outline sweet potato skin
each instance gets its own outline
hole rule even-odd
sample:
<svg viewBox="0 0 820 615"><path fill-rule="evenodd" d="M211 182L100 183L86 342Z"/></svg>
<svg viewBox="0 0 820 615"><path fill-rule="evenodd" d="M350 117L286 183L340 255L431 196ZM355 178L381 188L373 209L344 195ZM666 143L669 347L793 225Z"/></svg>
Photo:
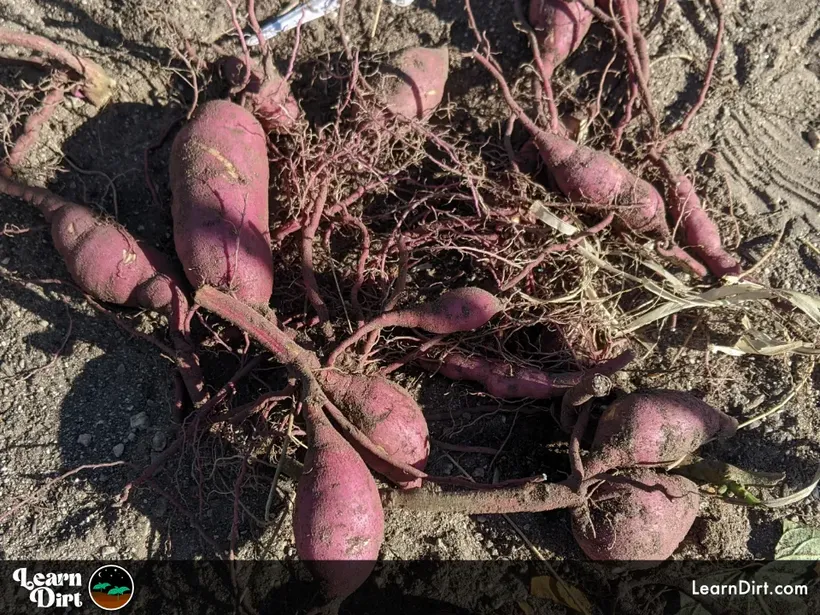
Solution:
<svg viewBox="0 0 820 615"><path fill-rule="evenodd" d="M729 437L735 433L738 423L735 419L712 407L689 393L670 390L647 390L633 393L613 402L600 417L592 444L587 471L590 476L613 468L675 461L686 455L695 451L708 440L714 437Z"/></svg>
<svg viewBox="0 0 820 615"><path fill-rule="evenodd" d="M320 375L324 390L350 421L366 434L372 441L394 459L423 471L426 466L430 448L428 426L421 409L408 392L396 384L381 376L350 375L334 370L323 370ZM360 448L359 453L370 467L403 488L420 487L421 480L407 481L403 473Z"/></svg>
<svg viewBox="0 0 820 615"><path fill-rule="evenodd" d="M384 517L377 486L363 461L350 445L335 430L319 409L310 409L308 413L309 448L297 489L293 519L293 527L297 552L318 582L325 598L332 601L345 597L354 591L366 580L373 568L383 541Z"/></svg>
<svg viewBox="0 0 820 615"><path fill-rule="evenodd" d="M575 143L561 136L541 131L534 138L544 161L562 193L588 211L615 212L620 228L666 239L670 234L665 215L665 207L663 199L656 189L646 181L633 175L623 164L608 154Z"/></svg>
<svg viewBox="0 0 820 615"><path fill-rule="evenodd" d="M580 2L567 2L563 0L530 0L528 18L539 42L542 60L549 76L573 51L578 48L587 33L592 22L592 13L583 8Z"/></svg>
<svg viewBox="0 0 820 615"><path fill-rule="evenodd" d="M99 220L89 208L79 205L67 204L54 212L51 218L51 230L53 243L65 262L71 276L82 289L100 300L121 305L146 308L162 312L169 310L174 298L175 288L179 288L176 272L170 262L157 250L136 240L129 232L115 222Z"/></svg>
<svg viewBox="0 0 820 615"><path fill-rule="evenodd" d="M442 101L449 70L449 52L446 46L435 48L411 47L394 54L383 69L383 81L378 89L380 102L392 113L407 119L423 119L430 115Z"/></svg>
<svg viewBox="0 0 820 615"><path fill-rule="evenodd" d="M678 175L676 184L668 189L667 200L673 221L681 226L686 244L698 255L713 275L720 278L726 275L737 275L741 273L741 268L737 260L723 248L719 230L704 209L691 181L686 175Z"/></svg>
<svg viewBox="0 0 820 615"><path fill-rule="evenodd" d="M269 174L266 136L259 122L244 108L228 101L216 100L202 104L194 117L178 134L172 146L170 172L173 196L172 207L176 251L190 282L196 287L211 285L233 293L237 298L253 306L266 306L272 293L273 273L268 214L268 192Z"/></svg>
<svg viewBox="0 0 820 615"><path fill-rule="evenodd" d="M287 131L296 125L301 113L298 103L292 93L289 85L271 64L264 69L256 63L250 67L250 80L241 92L243 106L254 115L267 133ZM243 60L233 55L221 59L219 66L223 77L232 87L241 87L244 79L245 65Z"/></svg>
<svg viewBox="0 0 820 615"><path fill-rule="evenodd" d="M668 559L684 539L698 514L700 500L697 485L683 477L658 473L648 470L633 470L623 477L650 489L642 489L634 484L606 482L595 490L592 505L575 509L572 513L572 533L577 543L590 559L598 561L627 561L654 562Z"/></svg>
<svg viewBox="0 0 820 615"><path fill-rule="evenodd" d="M479 288L473 287L465 287L446 292L432 302L423 304L414 309L406 309L407 320L411 321L407 326L419 328L435 334L448 334L457 332L474 330L482 326L503 309L501 302L492 294Z"/></svg>

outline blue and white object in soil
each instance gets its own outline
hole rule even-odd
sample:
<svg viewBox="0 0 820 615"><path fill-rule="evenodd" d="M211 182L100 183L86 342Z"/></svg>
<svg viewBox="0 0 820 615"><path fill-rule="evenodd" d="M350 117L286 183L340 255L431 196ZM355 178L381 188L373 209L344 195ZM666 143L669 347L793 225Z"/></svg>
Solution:
<svg viewBox="0 0 820 615"><path fill-rule="evenodd" d="M265 40L269 40L281 33L296 28L299 24L303 25L338 10L341 0L308 0L283 13L260 24L261 33ZM246 43L250 46L258 45L259 41L256 35L250 34L245 36ZM403 7L411 5L414 0L389 0L392 4Z"/></svg>

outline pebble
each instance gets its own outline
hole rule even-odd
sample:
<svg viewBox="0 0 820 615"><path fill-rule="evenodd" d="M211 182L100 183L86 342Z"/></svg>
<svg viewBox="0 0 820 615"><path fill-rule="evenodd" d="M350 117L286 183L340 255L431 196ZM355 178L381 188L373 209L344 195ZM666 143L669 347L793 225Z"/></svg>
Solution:
<svg viewBox="0 0 820 615"><path fill-rule="evenodd" d="M85 447L89 446L92 440L92 435L90 434L85 433L79 435L77 442L84 447Z"/></svg>
<svg viewBox="0 0 820 615"><path fill-rule="evenodd" d="M165 433L161 431L157 431L154 435L152 439L152 449L157 452L162 452L165 448L167 443L167 439Z"/></svg>
<svg viewBox="0 0 820 615"><path fill-rule="evenodd" d="M446 549L446 546L444 542L441 538L437 538L435 544L435 545L437 549L442 550Z"/></svg>
<svg viewBox="0 0 820 615"><path fill-rule="evenodd" d="M125 446L123 443L118 443L113 447L112 451L113 455L117 458L121 457L124 452Z"/></svg>
<svg viewBox="0 0 820 615"><path fill-rule="evenodd" d="M129 432L126 437L126 440L129 442L133 442L136 438L136 433L132 432Z"/></svg>
<svg viewBox="0 0 820 615"><path fill-rule="evenodd" d="M147 427L148 423L148 417L145 412L141 412L130 417L130 426L132 430L141 429Z"/></svg>
<svg viewBox="0 0 820 615"><path fill-rule="evenodd" d="M121 363L117 366L116 370L117 374L119 374L121 375L125 373L126 369L125 365Z"/></svg>
<svg viewBox="0 0 820 615"><path fill-rule="evenodd" d="M5 266L9 264L10 262L10 257L7 257L3 259L0 262L1 264Z"/></svg>
<svg viewBox="0 0 820 615"><path fill-rule="evenodd" d="M816 129L810 129L807 134L807 138L810 145L815 151L820 151L820 132Z"/></svg>
<svg viewBox="0 0 820 615"><path fill-rule="evenodd" d="M116 555L117 551L115 547L110 545L107 545L102 547L100 552L102 557L112 557Z"/></svg>

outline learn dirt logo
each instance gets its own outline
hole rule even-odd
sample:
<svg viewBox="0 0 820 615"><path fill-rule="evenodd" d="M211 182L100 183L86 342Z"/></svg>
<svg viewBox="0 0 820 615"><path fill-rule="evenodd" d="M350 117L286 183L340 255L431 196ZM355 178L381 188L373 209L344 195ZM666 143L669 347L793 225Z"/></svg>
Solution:
<svg viewBox="0 0 820 615"><path fill-rule="evenodd" d="M95 571L89 581L88 588L91 599L97 606L104 610L113 611L121 609L127 605L133 597L134 585L131 575L122 567L113 564L103 566Z"/></svg>

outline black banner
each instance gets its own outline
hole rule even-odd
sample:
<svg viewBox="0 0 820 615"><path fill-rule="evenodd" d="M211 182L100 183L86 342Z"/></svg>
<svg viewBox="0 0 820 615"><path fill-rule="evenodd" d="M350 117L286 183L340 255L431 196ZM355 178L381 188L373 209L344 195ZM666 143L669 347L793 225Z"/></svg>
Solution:
<svg viewBox="0 0 820 615"><path fill-rule="evenodd" d="M366 583L340 605L341 614L440 615L496 614L536 615L544 613L727 615L741 614L806 615L820 613L819 567L816 562L713 562L671 561L664 564L518 561L475 562L453 561L379 561ZM248 613L306 613L324 601L304 564L294 561L131 561L105 562L69 561L4 561L0 565L0 615L24 615L40 613L102 613L115 608L121 613L160 615ZM340 562L337 574L344 574L347 564Z"/></svg>

